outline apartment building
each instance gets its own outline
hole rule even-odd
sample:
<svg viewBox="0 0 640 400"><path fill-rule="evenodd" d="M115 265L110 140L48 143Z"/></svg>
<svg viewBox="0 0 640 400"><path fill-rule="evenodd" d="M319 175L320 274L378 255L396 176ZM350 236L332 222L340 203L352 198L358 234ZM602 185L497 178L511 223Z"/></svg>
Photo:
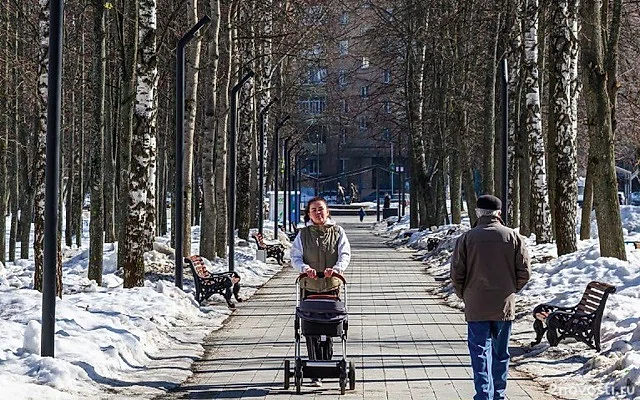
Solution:
<svg viewBox="0 0 640 400"><path fill-rule="evenodd" d="M340 7L328 6L324 1L311 2L308 9L309 20L318 34L317 41L302 53L299 63L301 89L298 102L307 150L307 158L303 172L309 176L327 181L319 185L319 191L336 189L339 174L364 169L376 165L387 166L400 164L405 161L398 149L398 139L402 126L404 111L400 101L402 85L391 57L385 57L380 48L380 18L392 18L393 8L382 9L367 2L343 1ZM376 188L376 170L367 170L361 173L341 178L341 184L347 186L352 182L356 184L361 194L365 195ZM389 173L380 172L377 177L381 189L398 188L398 177L392 185ZM314 179L308 179L302 184L310 187L315 187Z"/></svg>

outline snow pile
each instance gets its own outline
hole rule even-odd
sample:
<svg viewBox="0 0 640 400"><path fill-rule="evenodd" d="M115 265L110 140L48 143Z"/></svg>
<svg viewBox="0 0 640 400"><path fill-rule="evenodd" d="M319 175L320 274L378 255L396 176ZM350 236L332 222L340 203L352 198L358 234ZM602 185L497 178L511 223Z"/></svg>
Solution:
<svg viewBox="0 0 640 400"><path fill-rule="evenodd" d="M640 398L640 289L640 252L632 244L626 245L628 262L600 256L597 238L578 242L578 251L558 258L554 244L536 245L533 235L527 242L533 263L531 280L518 295L516 314L512 338L524 352L513 357L516 368L531 375L546 386L550 394L567 399L596 399ZM540 345L531 348L530 343L534 339L532 310L539 303L549 303L565 306L573 306L578 303L588 283L594 280L609 283L616 287L616 293L608 297L602 322L601 337L602 352L598 353L585 345L571 339L565 340L557 347L549 347L545 337ZM455 295L449 277L451 255L457 238L470 228L467 220L459 225L448 225L412 234L404 243L417 250L416 255L424 260L426 270L440 282L440 287L436 290L449 305L461 309L465 308L463 302ZM622 206L622 218L626 242L640 241L640 207ZM374 228L378 234L389 236L393 242L398 242L398 232L408 231L407 224L398 224L387 227L384 221ZM595 226L594 215L591 226Z"/></svg>
<svg viewBox="0 0 640 400"><path fill-rule="evenodd" d="M0 336L3 340L0 349L0 386L3 390L3 398L50 398L54 399L153 396L179 384L189 376L191 363L203 354L202 340L211 330L219 328L231 312L221 296L214 296L201 307L194 300L191 274L185 273L184 292L173 285L173 250L168 245L168 238L158 238L153 250L145 254L145 266L148 277L143 288L122 289L121 271L117 271L117 245L104 244L104 274L102 287L87 279L89 250L86 242L81 249L64 249L63 254L63 299L56 302L55 358L40 356L42 294L32 289L34 260L19 260L0 267ZM238 239L235 270L242 276L241 297L248 297L280 269L280 265L266 264L255 259L255 245ZM213 272L227 271L226 260L218 259L207 262L207 268ZM197 255L199 230L194 229L192 252Z"/></svg>

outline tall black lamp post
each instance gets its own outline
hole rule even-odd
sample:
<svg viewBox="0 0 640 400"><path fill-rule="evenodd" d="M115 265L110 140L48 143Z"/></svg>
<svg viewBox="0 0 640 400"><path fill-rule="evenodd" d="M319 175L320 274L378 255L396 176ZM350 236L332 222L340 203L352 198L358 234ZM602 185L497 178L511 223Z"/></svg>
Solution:
<svg viewBox="0 0 640 400"><path fill-rule="evenodd" d="M294 213L296 220L294 225L296 226L300 221L300 214L301 192L301 179L302 171L300 159L303 154L307 152L303 149L299 149L294 155L295 169L295 187L296 192L295 196L296 202L294 210Z"/></svg>
<svg viewBox="0 0 640 400"><path fill-rule="evenodd" d="M250 79L254 74L250 69L231 90L230 95L230 122L228 140L229 147L228 158L229 167L228 172L228 203L227 207L228 219L227 234L228 232L228 268L229 272L234 272L235 260L235 234L236 212L236 161L237 135L238 131L237 122L237 100L238 92L242 87L246 81Z"/></svg>
<svg viewBox="0 0 640 400"><path fill-rule="evenodd" d="M285 189L286 204L285 221L285 231L287 226L287 221L292 222L291 211L291 190L293 187L294 193L296 189L292 182L291 165L291 152L298 146L299 142L294 143L290 148L287 144L288 140L292 138L290 136L285 143L285 180L286 184Z"/></svg>
<svg viewBox="0 0 640 400"><path fill-rule="evenodd" d="M278 186L279 164L279 153L280 149L279 144L279 131L284 124L290 119L290 115L287 115L280 121L276 124L274 138L274 146L275 150L274 161L274 188L275 194L274 199L274 203L271 208L274 210L274 239L278 239L278 203L279 197Z"/></svg>
<svg viewBox="0 0 640 400"><path fill-rule="evenodd" d="M175 234L175 286L181 289L183 288L183 220L183 207L184 183L183 179L184 167L184 122L185 100L185 47L195 36L196 32L212 20L205 14L179 41L176 50L176 140L175 144L176 152L175 187L174 191L175 217L175 228L173 227Z"/></svg>
<svg viewBox="0 0 640 400"><path fill-rule="evenodd" d="M264 216L264 209L263 205L264 197L264 177L265 167L264 163L265 159L264 155L265 139L265 125L264 120L266 112L268 111L272 104L279 100L275 96L259 113L260 134L259 153L259 215L258 230L261 235L263 234Z"/></svg>
<svg viewBox="0 0 640 400"><path fill-rule="evenodd" d="M289 204L290 202L288 197L289 183L288 176L289 178L288 170L289 166L288 157L288 145L292 137L290 136L284 139L283 148L284 165L283 178L283 191L284 195L283 204L283 225L285 232L287 231L288 211L290 206Z"/></svg>
<svg viewBox="0 0 640 400"><path fill-rule="evenodd" d="M42 292L42 318L41 341L41 356L46 357L54 357L54 340L55 328L57 243L58 235L57 226L58 216L59 182L60 133L61 97L62 55L63 35L63 0L50 0L50 30L48 80L46 151L45 197L44 214L44 256Z"/></svg>

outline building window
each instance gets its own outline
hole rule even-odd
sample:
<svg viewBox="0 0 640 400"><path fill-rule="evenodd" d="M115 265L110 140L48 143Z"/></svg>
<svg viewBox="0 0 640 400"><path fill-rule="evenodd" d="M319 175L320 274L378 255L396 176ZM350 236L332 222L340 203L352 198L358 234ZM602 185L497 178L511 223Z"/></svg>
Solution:
<svg viewBox="0 0 640 400"><path fill-rule="evenodd" d="M340 144L346 144L346 128L344 127L343 126L340 130Z"/></svg>
<svg viewBox="0 0 640 400"><path fill-rule="evenodd" d="M386 12L388 21L393 21L394 19L394 9L392 8L386 8Z"/></svg>
<svg viewBox="0 0 640 400"><path fill-rule="evenodd" d="M323 25L325 21L325 15L324 10L322 6L312 6L307 9L304 21L304 24L308 26L317 25Z"/></svg>
<svg viewBox="0 0 640 400"><path fill-rule="evenodd" d="M361 98L365 99L368 98L369 94L369 87L367 86L362 86L361 89Z"/></svg>
<svg viewBox="0 0 640 400"><path fill-rule="evenodd" d="M391 81L391 74L390 70L386 69L383 72L383 83L390 83Z"/></svg>
<svg viewBox="0 0 640 400"><path fill-rule="evenodd" d="M321 164L320 160L314 157L315 158L308 159L308 171L309 169L311 175L320 175L321 168Z"/></svg>
<svg viewBox="0 0 640 400"><path fill-rule="evenodd" d="M391 101L389 100L385 100L384 105L384 110L386 113L390 113L392 112Z"/></svg>
<svg viewBox="0 0 640 400"><path fill-rule="evenodd" d="M308 72L306 77L305 84L318 85L326 83L327 72L327 68L311 68Z"/></svg>
<svg viewBox="0 0 640 400"><path fill-rule="evenodd" d="M341 99L341 109L342 113L348 113L349 111L348 103L346 99Z"/></svg>
<svg viewBox="0 0 640 400"><path fill-rule="evenodd" d="M346 159L342 158L341 160L340 158L340 166L339 164L340 171L338 172L342 173L345 172L347 167L347 163L348 159Z"/></svg>
<svg viewBox="0 0 640 400"><path fill-rule="evenodd" d="M346 71L342 69L340 71L339 69L338 82L339 86L343 87L347 85Z"/></svg>
<svg viewBox="0 0 640 400"><path fill-rule="evenodd" d="M324 112L326 107L326 99L322 98L313 98L311 99L303 100L299 102L300 106L302 112L306 114L320 114Z"/></svg>
<svg viewBox="0 0 640 400"><path fill-rule="evenodd" d="M362 115L359 118L359 126L360 130L366 130L367 128L367 120L366 116Z"/></svg>
<svg viewBox="0 0 640 400"><path fill-rule="evenodd" d="M340 24L343 25L347 25L349 22L349 14L345 11L341 13L340 20Z"/></svg>
<svg viewBox="0 0 640 400"><path fill-rule="evenodd" d="M384 128L382 131L382 139L385 141L389 141L391 138L391 132L389 128Z"/></svg>
<svg viewBox="0 0 640 400"><path fill-rule="evenodd" d="M339 52L340 56L344 56L348 54L349 50L349 41L347 40L341 40L339 43Z"/></svg>
<svg viewBox="0 0 640 400"><path fill-rule="evenodd" d="M362 57L362 62L361 67L362 69L366 69L369 68L369 58L367 57Z"/></svg>

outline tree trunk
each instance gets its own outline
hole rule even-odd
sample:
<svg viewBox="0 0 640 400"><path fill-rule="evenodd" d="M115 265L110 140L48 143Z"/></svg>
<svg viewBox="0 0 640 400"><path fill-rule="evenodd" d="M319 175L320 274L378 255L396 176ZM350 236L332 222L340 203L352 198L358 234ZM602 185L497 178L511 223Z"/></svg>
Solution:
<svg viewBox="0 0 640 400"><path fill-rule="evenodd" d="M251 182L253 178L251 173L252 149L252 143L255 132L254 128L256 124L254 118L255 113L253 100L255 91L254 81L250 79L243 86L240 91L238 105L239 109L237 124L238 128L237 149L237 193L236 209L238 237L248 241L251 218L251 198L256 194L251 192ZM255 52L253 40L246 39L241 42L237 39L237 31L234 40L238 45L239 63L238 61L239 73L237 80L243 77L245 67L250 67L255 56ZM253 9L253 6L248 5L255 2L248 2L247 7L242 7L241 18L247 22L239 25L247 30L241 30L243 36L254 37L255 33L250 27L251 13L249 9Z"/></svg>
<svg viewBox="0 0 640 400"><path fill-rule="evenodd" d="M33 244L35 267L33 288L42 292L42 280L44 256L43 252L44 228L45 184L46 152L47 111L48 75L48 56L50 31L49 22L49 1L41 3L39 19L40 33L40 42L38 72L38 108L39 121L36 139L36 151L34 161L34 238Z"/></svg>
<svg viewBox="0 0 640 400"><path fill-rule="evenodd" d="M187 48L186 85L184 131L184 171L183 178L184 186L183 199L182 197L183 205L183 256L191 256L191 229L193 185L194 155L194 138L196 121L197 101L200 61L201 39L199 34ZM198 20L197 0L189 0L187 4L187 19L191 26L196 24Z"/></svg>
<svg viewBox="0 0 640 400"><path fill-rule="evenodd" d="M460 141L462 158L462 184L464 188L468 214L470 221L470 225L474 226L477 220L477 216L475 211L477 199L474 182L473 171L469 162L469 151L467 143L469 137L468 114L466 109L462 113L462 130L463 134Z"/></svg>
<svg viewBox="0 0 640 400"><path fill-rule="evenodd" d="M519 123L517 132L518 138L518 145L516 149L518 162L518 170L520 214L519 231L522 236L529 237L531 234L531 201L532 195L531 168L529 154L529 141L527 129L527 116L525 90L525 79L522 79L519 94L520 101L518 109Z"/></svg>
<svg viewBox="0 0 640 400"><path fill-rule="evenodd" d="M86 79L84 41L84 32L81 34L82 40L80 47L81 54L80 59L80 70L78 80L80 87L80 97L77 108L77 114L75 118L80 118L77 122L79 126L77 138L77 145L73 148L74 176L73 180L74 184L73 192L74 196L73 203L73 216L74 220L72 226L76 240L76 245L79 249L82 245L83 223L83 211L85 191L84 190L84 183L85 177L83 169L84 163L84 142L85 138L84 131L84 110L86 87ZM74 103L74 110L76 109Z"/></svg>
<svg viewBox="0 0 640 400"><path fill-rule="evenodd" d="M133 116L135 107L136 85L136 69L138 49L138 0L122 0L122 16L119 20L121 33L118 37L122 39L119 44L121 55L121 70L122 77L120 91L120 103L121 107L119 141L118 147L119 155L119 174L118 197L122 202L127 199L130 189L131 147L133 127ZM119 243L124 243L126 234L126 220L128 212L128 207L124 206L119 209L117 224L118 228L118 237ZM120 245L118 249L118 266L123 266L125 255L125 246Z"/></svg>
<svg viewBox="0 0 640 400"><path fill-rule="evenodd" d="M550 86L550 96L551 102L549 131L549 146L552 151L551 160L555 155L555 175L551 180L555 185L554 205L553 209L557 248L559 256L577 251L575 225L576 221L577 179L576 152L575 148L576 140L576 135L571 107L572 71L571 58L576 50L577 42L573 35L573 13L572 0L562 0L553 3L551 7L553 19L551 35L551 62L553 82Z"/></svg>
<svg viewBox="0 0 640 400"><path fill-rule="evenodd" d="M104 218L105 242L110 243L117 241L115 227L115 216L116 210L115 205L116 199L115 184L116 168L114 154L117 154L114 149L115 145L117 120L117 101L114 101L114 90L110 88L108 91L108 96L105 96L105 101L108 102L106 110L110 110L105 114L104 143Z"/></svg>
<svg viewBox="0 0 640 400"><path fill-rule="evenodd" d="M524 22L525 42L525 61L526 77L525 81L526 111L526 128L529 144L529 161L530 165L532 229L536 236L537 243L548 243L551 239L551 230L548 199L545 160L544 142L542 128L540 85L538 69L538 37L537 33L538 17L538 0L527 0L526 5Z"/></svg>
<svg viewBox="0 0 640 400"><path fill-rule="evenodd" d="M75 176L74 171L74 149L76 145L75 137L77 133L75 123L76 119L75 110L75 90L68 90L71 106L69 121L69 126L67 130L67 144L65 153L67 162L67 178L66 185L65 214L65 243L67 247L71 248L73 244L73 225L74 221L73 214L73 204L75 184L74 181ZM75 81L75 75L71 77Z"/></svg>
<svg viewBox="0 0 640 400"><path fill-rule="evenodd" d="M209 84L206 94L204 132L202 152L203 186L203 210L201 228L200 254L208 259L214 259L216 252L216 238L215 234L216 230L215 174L216 144L216 114L218 82L219 48L219 41L221 18L220 0L210 0L210 15L212 19L211 25L207 30L207 57L211 64L207 72L209 79Z"/></svg>
<svg viewBox="0 0 640 400"><path fill-rule="evenodd" d="M155 198L149 198L150 187L155 189L155 167L154 162L157 107L156 97L158 82L156 51L156 0L139 0L139 15L138 52L136 74L137 79L134 121L134 133L132 137L132 160L130 178L130 191L127 197L128 213L126 224L126 235L122 244L125 249L124 266L124 284L126 288L144 285L144 252L151 249L151 240L155 234ZM150 211L149 204L154 204ZM152 222L147 221L151 218Z"/></svg>
<svg viewBox="0 0 640 400"><path fill-rule="evenodd" d="M589 161L592 159L588 157L586 177L585 181L582 206L581 211L580 240L586 240L590 239L591 229L591 212L593 208L593 177L595 173L595 164ZM589 124L589 130L593 129L593 125Z"/></svg>
<svg viewBox="0 0 640 400"><path fill-rule="evenodd" d="M9 71L9 53L10 23L10 18L5 18L6 29L2 45L3 49L5 64L3 69L2 80L5 82L3 92L4 102L4 108L0 125L0 222L0 262L5 265L6 243L6 226L7 204L9 199L8 192L8 172L7 167L8 161L7 157L8 143L10 132L10 107L11 103L10 98Z"/></svg>
<svg viewBox="0 0 640 400"><path fill-rule="evenodd" d="M216 253L219 257L225 257L227 254L227 161L228 157L227 152L227 128L231 71L232 64L230 54L233 47L232 40L232 33L231 24L233 12L233 5L231 1L226 1L222 13L223 17L222 42L220 54L218 112L219 118L217 124L216 142L217 142L216 152L215 179L216 190L215 194L216 214L216 237L215 241Z"/></svg>
<svg viewBox="0 0 640 400"><path fill-rule="evenodd" d="M593 125L589 139L590 149L588 162L594 166L593 183L594 198L601 257L614 257L626 261L626 256L617 192L617 181L615 169L614 136L612 127L611 102L608 91L609 79L615 81L615 76L609 78L604 66L612 61L604 57L617 57L617 48L606 49L606 44L602 35L602 17L600 12L602 5L602 0L582 3L581 14L583 22L582 35L582 61L585 95L588 105L587 110L594 110L593 116L588 116Z"/></svg>
<svg viewBox="0 0 640 400"><path fill-rule="evenodd" d="M487 44L488 48L488 54L485 81L484 117L483 126L484 126L483 149L483 186L485 194L494 194L496 189L494 178L495 168L494 164L495 128L495 116L496 83L498 56L498 42L500 26L500 13L496 13L491 22L491 30L492 34Z"/></svg>
<svg viewBox="0 0 640 400"><path fill-rule="evenodd" d="M99 286L102 282L104 237L103 180L103 167L105 124L104 112L105 108L105 78L106 60L104 3L99 0L94 0L94 52L92 80L93 88L93 125L91 131L91 163L90 186L91 197L90 212L90 252L88 274L89 280L95 280Z"/></svg>
<svg viewBox="0 0 640 400"><path fill-rule="evenodd" d="M9 184L11 217L8 260L14 262L16 257L16 242L18 238L18 215L20 196L18 195L19 191L20 175L19 170L24 168L19 168L19 156L18 145L20 134L19 123L19 117L21 110L21 102L19 101L18 68L14 63L13 70L13 88L14 92L12 118L12 132L10 146L11 168L11 172ZM17 61L17 53L18 31L16 28L15 41L15 58Z"/></svg>
<svg viewBox="0 0 640 400"><path fill-rule="evenodd" d="M460 155L460 133L463 128L459 123L455 123L450 131L452 143L450 150L450 205L453 224L461 224L461 191L462 175ZM455 121L459 122L459 118Z"/></svg>
<svg viewBox="0 0 640 400"><path fill-rule="evenodd" d="M508 184L507 191L507 199L502 199L507 205L507 215L505 219L506 224L511 227L518 227L520 219L520 206L519 202L520 198L519 193L520 188L519 175L519 161L520 159L518 149L520 145L518 132L520 127L519 122L521 78L522 38L520 31L521 22L519 12L519 5L516 5L512 16L508 14L509 19L513 18L513 23L511 24L509 50L507 57L509 61L508 66L509 70L507 87L509 99L508 111L508 148L507 152L508 162L507 180Z"/></svg>

